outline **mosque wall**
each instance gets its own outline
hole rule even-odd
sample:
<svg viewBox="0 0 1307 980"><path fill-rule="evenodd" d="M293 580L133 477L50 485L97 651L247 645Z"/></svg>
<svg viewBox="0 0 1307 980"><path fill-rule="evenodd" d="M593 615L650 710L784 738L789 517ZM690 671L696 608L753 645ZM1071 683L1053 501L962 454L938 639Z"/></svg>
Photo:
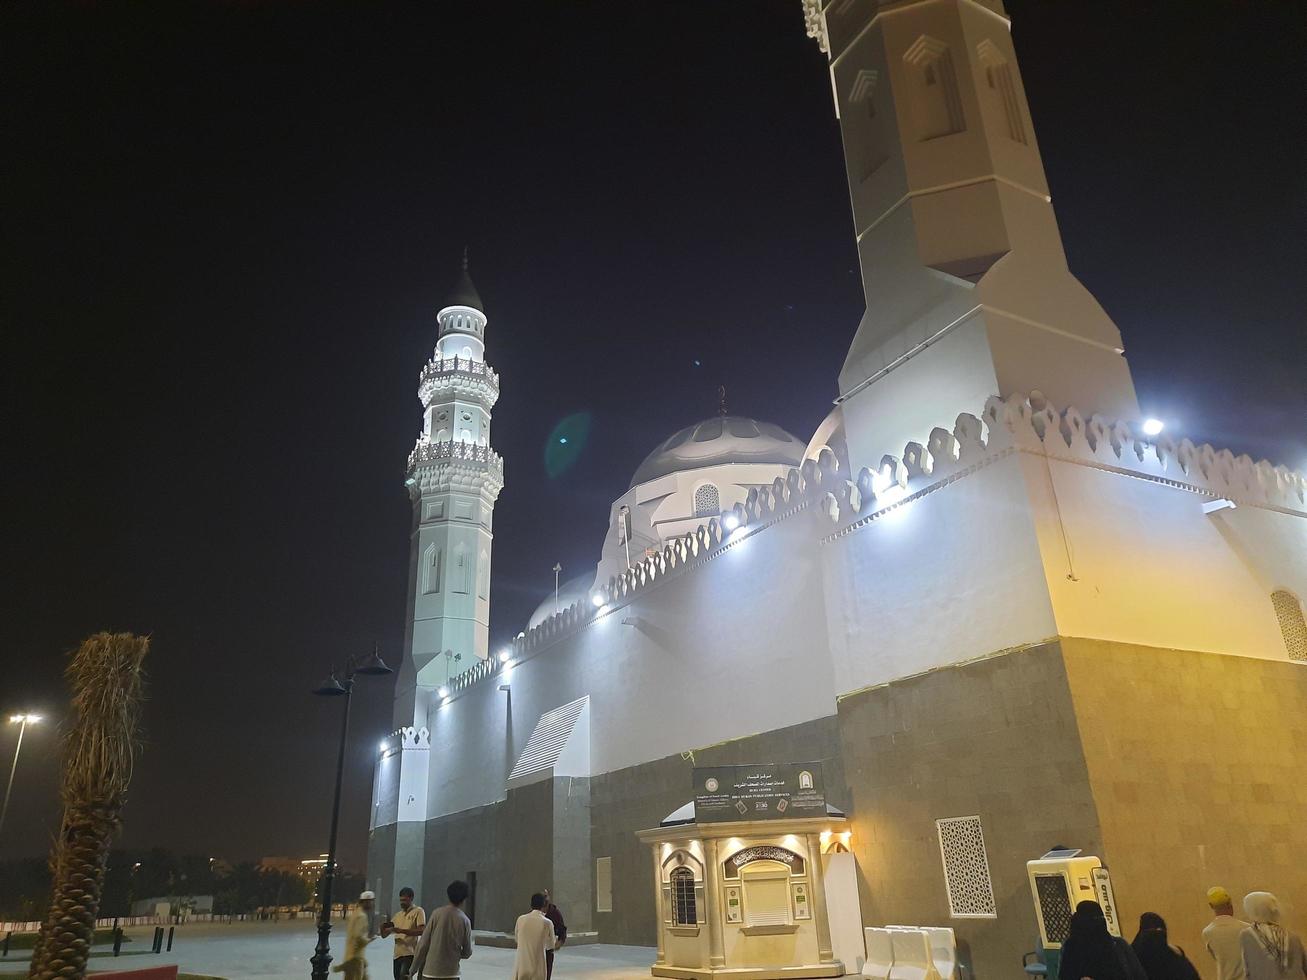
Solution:
<svg viewBox="0 0 1307 980"><path fill-rule="evenodd" d="M868 924L927 924L952 926L975 977L1012 976L1022 953L1035 947L1037 930L1024 864L1058 844L1080 847L1091 854L1101 851L1102 840L1070 691L1058 643L1054 641L888 684L840 698L838 720L844 771L851 799L851 848L857 858L862 918ZM953 918L950 913L936 820L978 815L984 838L995 918Z"/></svg>
<svg viewBox="0 0 1307 980"><path fill-rule="evenodd" d="M1039 538L1059 634L1163 647L1283 660L1288 654L1270 596L1279 588L1307 598L1307 516L1248 502L1206 515L1202 506L1214 499L1182 485L1137 479L1070 459L1034 460L1029 486L1038 514Z"/></svg>
<svg viewBox="0 0 1307 980"><path fill-rule="evenodd" d="M842 694L1051 637L1056 633L1026 486L1030 462L1012 453L934 492L912 500L848 534L823 544L820 548L836 690Z"/></svg>
<svg viewBox="0 0 1307 980"><path fill-rule="evenodd" d="M822 581L815 545L816 517L801 512L756 533L742 533L687 573L669 575L550 645L528 653L513 667L457 691L447 704L433 706L427 720L432 745L427 812L436 817L503 799L505 780L542 714L584 696L590 696L590 772L601 774L702 745L797 724L831 714L835 695L823 612Z"/></svg>
<svg viewBox="0 0 1307 980"><path fill-rule="evenodd" d="M1288 921L1301 923L1307 910L1307 748L1307 664L1083 639L1063 639L1061 646L1085 760L1102 830L1103 858L1110 866L1123 923L1133 932L1140 913L1154 910L1167 919L1171 941L1186 948L1204 976L1212 974L1202 947L1201 930L1210 917L1203 895L1217 883L1237 897L1255 889L1276 892Z"/></svg>

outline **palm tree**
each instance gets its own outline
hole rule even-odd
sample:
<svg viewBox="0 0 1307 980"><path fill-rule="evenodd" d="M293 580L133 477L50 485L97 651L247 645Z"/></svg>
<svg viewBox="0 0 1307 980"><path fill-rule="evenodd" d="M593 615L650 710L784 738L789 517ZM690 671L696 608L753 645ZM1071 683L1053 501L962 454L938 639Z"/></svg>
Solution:
<svg viewBox="0 0 1307 980"><path fill-rule="evenodd" d="M138 723L143 697L143 662L149 648L149 638L126 634L99 633L88 638L73 655L65 673L71 687L74 721L65 734L61 797L64 807L61 830L53 846L51 860L53 891L51 905L33 956L29 976L35 980L84 977L102 890L106 862L112 838L119 826L138 745Z"/></svg>

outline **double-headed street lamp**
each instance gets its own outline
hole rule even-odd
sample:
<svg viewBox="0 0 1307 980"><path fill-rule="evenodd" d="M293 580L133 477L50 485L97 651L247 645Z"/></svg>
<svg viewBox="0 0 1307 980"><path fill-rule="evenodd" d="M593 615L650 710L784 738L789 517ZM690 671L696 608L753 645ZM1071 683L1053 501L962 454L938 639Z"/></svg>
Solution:
<svg viewBox="0 0 1307 980"><path fill-rule="evenodd" d="M0 809L0 830L2 830L9 803L11 793L24 735L26 727L30 724L36 724L42 720L42 716L30 713L11 715L8 723L20 725L17 743L6 790L3 805Z"/></svg>
<svg viewBox="0 0 1307 980"><path fill-rule="evenodd" d="M331 958L328 940L331 927L332 889L336 867L336 848L339 812L342 791L343 771L349 725L351 696L355 675L382 676L391 674L393 670L383 662L375 645L372 654L360 660L350 657L347 663L343 682L338 680L334 671L312 692L321 697L344 697L344 710L338 756L327 860L322 878L322 907L318 925L318 939L314 954L311 958L313 980L328 980Z"/></svg>

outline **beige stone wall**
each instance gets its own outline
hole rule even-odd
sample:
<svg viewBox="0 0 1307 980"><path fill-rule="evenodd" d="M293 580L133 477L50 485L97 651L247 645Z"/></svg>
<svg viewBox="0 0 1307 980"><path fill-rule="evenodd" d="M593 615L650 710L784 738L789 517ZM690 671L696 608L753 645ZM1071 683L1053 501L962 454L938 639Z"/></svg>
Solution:
<svg viewBox="0 0 1307 980"><path fill-rule="evenodd" d="M1220 883L1238 897L1251 890L1269 890L1278 894L1292 928L1307 932L1307 665L1079 639L1063 639L1064 661L1103 837L1104 859L1111 869L1117 898L1131 938L1140 912L1157 911L1168 921L1173 941L1184 947L1205 977L1214 977L1211 961L1202 950L1200 932L1208 917L1203 895L1209 886Z"/></svg>
<svg viewBox="0 0 1307 980"><path fill-rule="evenodd" d="M840 700L839 720L846 779L852 795L853 848L859 864L862 915L865 925L922 924L953 926L976 977L983 979L1020 976L1021 953L1035 948L1037 930L1024 864L1059 843L1098 852L1101 842L1069 690L1057 642L1050 643L880 686ZM935 819L972 815L981 817L997 909L997 919L950 919Z"/></svg>

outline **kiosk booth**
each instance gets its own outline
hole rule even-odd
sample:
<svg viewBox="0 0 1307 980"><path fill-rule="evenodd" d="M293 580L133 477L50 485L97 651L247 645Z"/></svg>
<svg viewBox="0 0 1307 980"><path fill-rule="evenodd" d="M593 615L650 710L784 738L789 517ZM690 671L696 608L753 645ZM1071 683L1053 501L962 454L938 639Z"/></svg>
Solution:
<svg viewBox="0 0 1307 980"><path fill-rule="evenodd" d="M733 980L773 980L845 976L845 966L833 953L822 852L848 838L845 814L825 804L811 768L797 768L794 785L804 787L793 794L776 795L775 767L765 767L773 794L750 797L744 788L764 767L724 767L714 770L695 770L696 790L701 795L663 820L659 827L637 834L651 848L659 919L657 959L651 970L652 976L689 979L730 976ZM711 797L715 794L728 798L724 807ZM743 775L728 772L734 768L751 770Z"/></svg>

